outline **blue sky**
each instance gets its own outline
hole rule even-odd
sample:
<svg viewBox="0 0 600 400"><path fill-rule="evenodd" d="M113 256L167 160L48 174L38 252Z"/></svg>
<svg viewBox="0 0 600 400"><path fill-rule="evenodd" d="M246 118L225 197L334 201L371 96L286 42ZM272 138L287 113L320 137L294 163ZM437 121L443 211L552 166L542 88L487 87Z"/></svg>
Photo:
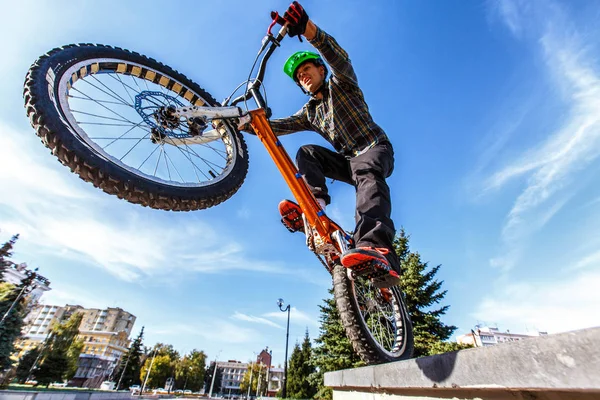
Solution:
<svg viewBox="0 0 600 400"><path fill-rule="evenodd" d="M396 151L396 170L389 180L393 198L393 219L411 235L411 247L432 265L443 264L438 275L448 293L443 304L452 305L443 321L458 326L457 335L482 322L515 332L542 330L558 332L600 325L600 234L600 156L599 4L594 1L412 1L329 1L304 1L310 17L348 50L375 121L390 135ZM228 201L211 209L188 213L171 213L137 207L98 191L61 166L35 136L23 110L22 83L29 65L41 54L59 45L81 42L110 44L134 50L155 58L183 72L218 99L223 99L245 79L269 22L269 10L285 10L286 1L237 1L203 2L96 2L2 1L0 93L0 241L21 233L13 260L30 264L51 280L53 289L42 298L49 304L80 304L89 308L120 307L138 316L134 336L144 324L147 346L159 341L173 344L180 352L203 349L210 358L248 360L266 346L272 348L275 363L284 362L285 316L274 304L279 296L292 305L290 345L301 339L307 327L312 338L318 334L318 307L331 284L327 273L305 246L301 235L288 233L279 222L276 204L290 193L265 151L254 137L247 137L251 167L242 189ZM306 99L280 69L288 54L310 46L291 39L273 56L265 82L274 116L286 116L298 110ZM334 182L328 214L350 230L353 226L354 189ZM315 133L299 133L282 139L291 156L303 143L325 144Z"/></svg>

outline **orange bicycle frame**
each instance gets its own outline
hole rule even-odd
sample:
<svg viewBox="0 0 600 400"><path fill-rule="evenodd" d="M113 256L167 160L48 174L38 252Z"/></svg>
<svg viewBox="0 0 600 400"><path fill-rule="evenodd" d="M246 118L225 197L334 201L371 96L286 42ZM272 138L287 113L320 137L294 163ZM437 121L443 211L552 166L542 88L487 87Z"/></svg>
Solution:
<svg viewBox="0 0 600 400"><path fill-rule="evenodd" d="M320 236L326 242L333 245L340 251L342 251L336 241L332 239L333 232L339 231L347 235L338 225L327 217L319 205L315 197L309 189L304 179L276 136L273 132L266 116L265 110L263 108L250 111L251 119L250 123L254 131L265 147L290 188L294 197L302 210L308 223Z"/></svg>

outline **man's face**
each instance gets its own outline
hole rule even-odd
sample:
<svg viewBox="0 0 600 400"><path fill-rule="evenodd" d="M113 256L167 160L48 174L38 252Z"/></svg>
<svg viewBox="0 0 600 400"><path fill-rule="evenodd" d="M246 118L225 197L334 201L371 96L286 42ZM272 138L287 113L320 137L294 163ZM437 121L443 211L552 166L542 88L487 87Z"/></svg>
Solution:
<svg viewBox="0 0 600 400"><path fill-rule="evenodd" d="M312 93L320 87L324 79L325 73L324 67L320 66L318 67L310 61L306 61L297 68L296 72L296 76L302 87L308 92Z"/></svg>

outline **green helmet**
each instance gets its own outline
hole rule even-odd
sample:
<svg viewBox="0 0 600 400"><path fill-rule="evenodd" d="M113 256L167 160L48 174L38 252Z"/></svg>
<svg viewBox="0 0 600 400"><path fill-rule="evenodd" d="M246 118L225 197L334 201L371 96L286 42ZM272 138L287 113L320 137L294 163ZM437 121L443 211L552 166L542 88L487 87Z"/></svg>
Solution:
<svg viewBox="0 0 600 400"><path fill-rule="evenodd" d="M320 55L316 53L308 51L299 51L290 56L284 65L283 69L285 73L297 83L298 83L295 74L296 70L300 65L306 61L310 60L314 60L317 65L325 67L325 77L327 74L327 69Z"/></svg>

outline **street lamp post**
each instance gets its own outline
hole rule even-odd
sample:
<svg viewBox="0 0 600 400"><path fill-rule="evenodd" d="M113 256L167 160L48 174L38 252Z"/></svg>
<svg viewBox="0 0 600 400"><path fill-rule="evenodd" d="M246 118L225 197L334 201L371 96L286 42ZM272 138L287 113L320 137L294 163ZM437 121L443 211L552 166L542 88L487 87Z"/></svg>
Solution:
<svg viewBox="0 0 600 400"><path fill-rule="evenodd" d="M26 275L27 277L22 280L25 284L9 308L2 317L0 321L0 327L10 314L13 309L19 302L23 296L28 294L32 290L34 286L34 281L38 275L37 276L38 267L32 272L30 271L26 271ZM27 280L30 282L25 282Z"/></svg>
<svg viewBox="0 0 600 400"><path fill-rule="evenodd" d="M153 356L144 381L141 389L140 392L139 396L143 396L142 395L146 387L146 384L148 380L153 364L158 348L156 346L153 353Z"/></svg>
<svg viewBox="0 0 600 400"><path fill-rule="evenodd" d="M212 396L212 392L214 384L216 374L217 370L217 359L219 356L221 351L221 349L215 358L215 367L213 373L210 389L208 398L209 397L210 399Z"/></svg>
<svg viewBox="0 0 600 400"><path fill-rule="evenodd" d="M289 303L285 308L283 308L284 300L280 298L277 303L279 307L280 311L288 313L287 318L286 340L285 351L284 375L284 383L283 387L282 396L285 399L287 396L287 365L288 349L289 331L290 311L290 307Z"/></svg>
<svg viewBox="0 0 600 400"><path fill-rule="evenodd" d="M187 387L187 383L190 371L192 370L192 367L190 366L188 366L188 368L186 372L186 377L183 390L185 391L186 387Z"/></svg>
<svg viewBox="0 0 600 400"><path fill-rule="evenodd" d="M260 389L262 368L262 359L259 365L259 370L257 386L256 397L259 397L260 395Z"/></svg>
<svg viewBox="0 0 600 400"><path fill-rule="evenodd" d="M266 390L267 394L267 397L269 397L270 383L270 370L272 362L272 350L270 350L269 353L269 364L267 370L267 386Z"/></svg>
<svg viewBox="0 0 600 400"><path fill-rule="evenodd" d="M247 397L248 400L250 399L250 395L252 383L253 372L252 363L250 365L250 369L251 373L250 378L248 390Z"/></svg>

